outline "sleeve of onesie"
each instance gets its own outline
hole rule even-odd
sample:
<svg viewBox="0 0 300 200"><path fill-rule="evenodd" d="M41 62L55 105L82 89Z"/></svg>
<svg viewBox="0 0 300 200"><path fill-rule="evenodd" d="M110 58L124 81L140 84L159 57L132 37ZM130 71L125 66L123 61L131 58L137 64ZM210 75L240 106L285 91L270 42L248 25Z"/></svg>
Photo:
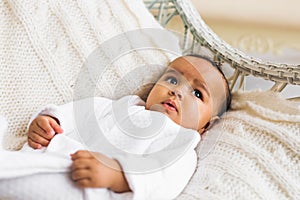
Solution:
<svg viewBox="0 0 300 200"><path fill-rule="evenodd" d="M193 133L193 138L189 146L183 154L174 162L168 166L151 173L134 173L126 172L127 164L130 158L118 156L117 160L121 163L124 173L130 187L133 192L133 200L146 199L162 199L167 200L176 198L183 190L188 183L194 172L196 168L197 164L197 156L195 150L197 145L200 140L200 135L197 133ZM138 161L141 162L160 162L156 160L149 161Z"/></svg>
<svg viewBox="0 0 300 200"><path fill-rule="evenodd" d="M28 124L27 128L29 128L29 126L36 117L40 115L48 115L57 119L61 127L64 131L64 133L68 133L73 131L77 124L75 123L80 123L82 119L87 119L88 116L95 115L95 111L101 113L112 102L110 99L101 97L94 97L92 98L88 98L72 102L67 103L59 106L52 104L47 105L38 110L39 111L32 115Z"/></svg>
<svg viewBox="0 0 300 200"><path fill-rule="evenodd" d="M65 133L65 129L72 129L73 127L72 121L73 115L72 116L73 110L73 102L70 102L59 106L54 104L49 104L41 108L35 113L32 115L30 119L27 127L29 128L30 125L35 118L42 115L47 115L53 117L57 119L59 124L60 124L64 131Z"/></svg>

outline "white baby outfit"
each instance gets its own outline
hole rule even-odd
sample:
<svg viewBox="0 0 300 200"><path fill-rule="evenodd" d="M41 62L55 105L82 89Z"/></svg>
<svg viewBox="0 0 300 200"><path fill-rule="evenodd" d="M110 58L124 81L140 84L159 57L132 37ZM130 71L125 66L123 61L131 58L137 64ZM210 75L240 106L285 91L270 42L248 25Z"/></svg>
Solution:
<svg viewBox="0 0 300 200"><path fill-rule="evenodd" d="M109 157L117 159L121 165L129 185L133 193L118 194L105 190L105 196L97 196L97 189L89 189L84 191L86 199L93 199L92 197L119 199L174 199L184 188L193 174L197 163L197 159L195 148L200 140L200 136L197 131L181 127L175 123L165 115L159 112L150 111L145 109L145 102L141 100L138 96L127 96L115 101L103 97L88 98L72 102L61 106L49 105L43 108L39 112L32 116L31 121L38 115L49 115L57 118L64 132L55 136L52 140L47 148L41 150L35 151L44 154L50 153L64 155L69 159L69 154L81 149L100 152ZM30 167L31 173L24 173L24 165L21 170L16 169L10 176L15 178L26 175L34 174L34 167ZM0 173L0 178L4 176L10 177L9 172ZM22 151L33 151L25 146ZM68 161L61 166L70 164L72 162ZM62 172L69 172L69 169L63 169ZM2 188L0 180L0 190Z"/></svg>

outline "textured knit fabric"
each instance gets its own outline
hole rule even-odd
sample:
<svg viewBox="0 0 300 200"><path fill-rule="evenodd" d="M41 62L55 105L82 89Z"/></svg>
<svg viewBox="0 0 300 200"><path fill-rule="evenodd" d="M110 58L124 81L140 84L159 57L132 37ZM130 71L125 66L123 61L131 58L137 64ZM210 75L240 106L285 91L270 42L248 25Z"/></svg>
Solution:
<svg viewBox="0 0 300 200"><path fill-rule="evenodd" d="M119 42L117 36L122 33L143 28L150 28L161 29L160 25L148 11L141 0L94 0L82 1L66 0L62 1L58 0L1 0L0 5L0 63L1 67L0 80L0 114L6 118L9 124L8 131L3 140L5 149L18 150L25 141L26 125L30 117L39 107L51 103L60 105L74 99L74 88L83 65L94 51L111 40ZM136 49L121 56L117 54L118 58L107 59L110 50L106 48L106 52L100 51L99 62L106 64L111 64L103 73L98 85L93 94L99 96L114 98L134 93L137 87L150 82L154 83L171 58L162 50L147 49L143 51ZM158 46L154 39L159 38L154 35L146 34L144 40L149 40L150 46ZM127 74L140 66L145 66L140 75L133 77ZM122 47L130 47L133 42L129 39L122 39ZM83 85L82 90L88 87ZM89 81L86 85L92 85Z"/></svg>
<svg viewBox="0 0 300 200"><path fill-rule="evenodd" d="M300 199L300 109L296 104L283 99L280 95L269 92L254 91L245 93L239 92L233 95L232 110L225 114L216 126L207 132L200 143L198 150L198 168L187 187L178 199L278 199Z"/></svg>

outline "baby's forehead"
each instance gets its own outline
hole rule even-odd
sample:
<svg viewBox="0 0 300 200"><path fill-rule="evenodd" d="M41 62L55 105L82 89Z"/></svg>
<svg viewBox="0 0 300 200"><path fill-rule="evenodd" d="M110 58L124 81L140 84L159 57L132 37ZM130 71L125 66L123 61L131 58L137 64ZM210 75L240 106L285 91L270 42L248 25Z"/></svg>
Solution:
<svg viewBox="0 0 300 200"><path fill-rule="evenodd" d="M166 71L170 71L174 70L179 73L183 75L187 75L187 74L200 77L204 74L216 74L221 75L220 73L213 64L205 59L197 57L191 56L183 56L176 59L170 63Z"/></svg>

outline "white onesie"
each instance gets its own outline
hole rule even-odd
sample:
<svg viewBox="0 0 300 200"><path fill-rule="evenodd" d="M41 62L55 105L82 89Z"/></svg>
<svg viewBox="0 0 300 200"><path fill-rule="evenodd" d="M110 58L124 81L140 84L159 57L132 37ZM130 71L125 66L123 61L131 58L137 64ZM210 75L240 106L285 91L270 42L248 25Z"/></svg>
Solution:
<svg viewBox="0 0 300 200"><path fill-rule="evenodd" d="M85 149L102 153L109 157L117 159L121 165L128 183L132 191L132 198L137 200L144 199L173 199L177 197L184 188L193 174L196 167L197 159L195 148L201 138L198 132L190 129L183 128L175 123L165 115L159 112L151 111L145 109L145 102L141 100L138 96L127 96L115 101L100 97L87 98L60 106L50 105L44 107L39 112L32 116L30 123L38 115L48 115L57 118L64 132L60 136L66 136L75 140ZM57 142L59 137L55 136L48 147L65 154L73 153L65 142ZM118 197L123 196L118 193Z"/></svg>

